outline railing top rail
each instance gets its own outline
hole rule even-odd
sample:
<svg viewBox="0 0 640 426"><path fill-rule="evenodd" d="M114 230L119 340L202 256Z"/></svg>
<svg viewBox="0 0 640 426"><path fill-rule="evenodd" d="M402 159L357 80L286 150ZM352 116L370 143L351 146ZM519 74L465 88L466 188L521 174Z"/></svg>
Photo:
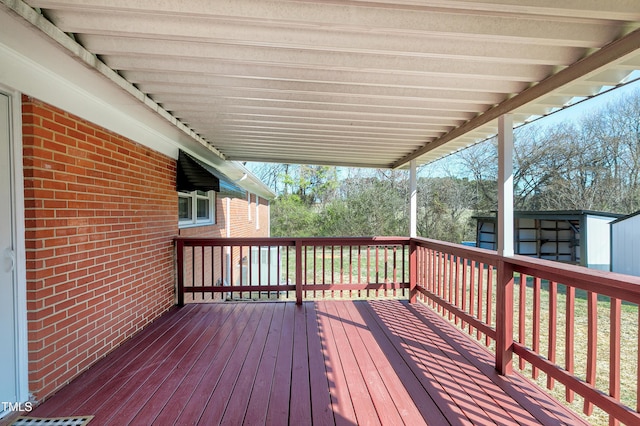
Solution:
<svg viewBox="0 0 640 426"><path fill-rule="evenodd" d="M413 238L417 245L423 247L438 250L449 254L487 263L485 264L497 265L498 261L502 259L495 251L458 244L425 238Z"/></svg>
<svg viewBox="0 0 640 426"><path fill-rule="evenodd" d="M354 246L361 245L408 245L410 241L410 237L382 236L370 237L364 236L362 237L323 237L301 238L300 239L303 245L317 246L324 245L350 245Z"/></svg>
<svg viewBox="0 0 640 426"><path fill-rule="evenodd" d="M525 274L572 286L576 288L597 293L605 296L614 297L632 303L640 304L640 277L632 276L606 271L591 269L585 267L547 260L518 255L502 259L512 265L515 271Z"/></svg>
<svg viewBox="0 0 640 426"><path fill-rule="evenodd" d="M185 246L256 246L295 246L296 240L295 238L280 237L253 237L233 238L219 237L215 238L191 237L177 237L173 240L180 242Z"/></svg>
<svg viewBox="0 0 640 426"><path fill-rule="evenodd" d="M249 237L229 238L223 237L213 238L191 237L177 237L174 241L179 241L186 246L260 246L295 246L296 242L300 242L304 246L347 246L370 245L408 245L410 240L408 237L395 237L302 237L298 238L280 237Z"/></svg>

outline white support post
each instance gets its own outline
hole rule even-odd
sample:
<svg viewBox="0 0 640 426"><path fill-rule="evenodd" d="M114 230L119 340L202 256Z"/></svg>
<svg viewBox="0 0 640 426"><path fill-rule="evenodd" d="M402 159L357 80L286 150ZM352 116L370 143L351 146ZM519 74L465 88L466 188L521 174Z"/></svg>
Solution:
<svg viewBox="0 0 640 426"><path fill-rule="evenodd" d="M410 161L410 225L409 236L413 238L417 237L417 172L416 159Z"/></svg>
<svg viewBox="0 0 640 426"><path fill-rule="evenodd" d="M497 246L499 255L509 257L514 256L514 211L513 202L514 198L513 193L513 117L509 114L505 114L498 118L498 218L498 237Z"/></svg>

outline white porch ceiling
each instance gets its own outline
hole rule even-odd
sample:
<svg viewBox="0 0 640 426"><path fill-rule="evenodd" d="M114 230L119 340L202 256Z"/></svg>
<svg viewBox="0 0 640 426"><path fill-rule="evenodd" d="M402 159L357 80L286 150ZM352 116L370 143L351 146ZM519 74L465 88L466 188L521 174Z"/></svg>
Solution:
<svg viewBox="0 0 640 426"><path fill-rule="evenodd" d="M551 111L577 96L591 96L603 86L616 85L640 65L640 0L472 0L332 1L193 0L188 2L157 0L26 0L61 30L74 36L75 40L219 151L226 160L383 167L402 167L414 156L419 164L432 161L495 133L497 115L512 111L516 122Z"/></svg>

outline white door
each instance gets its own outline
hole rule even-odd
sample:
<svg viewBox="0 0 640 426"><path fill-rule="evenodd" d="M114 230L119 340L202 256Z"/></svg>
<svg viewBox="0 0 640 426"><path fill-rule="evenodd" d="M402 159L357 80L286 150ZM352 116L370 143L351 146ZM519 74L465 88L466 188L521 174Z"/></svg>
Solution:
<svg viewBox="0 0 640 426"><path fill-rule="evenodd" d="M14 403L18 401L17 346L16 302L15 244L13 234L12 180L12 166L10 146L11 135L10 104L10 98L0 92L0 367L0 415L3 410L2 402L9 402Z"/></svg>

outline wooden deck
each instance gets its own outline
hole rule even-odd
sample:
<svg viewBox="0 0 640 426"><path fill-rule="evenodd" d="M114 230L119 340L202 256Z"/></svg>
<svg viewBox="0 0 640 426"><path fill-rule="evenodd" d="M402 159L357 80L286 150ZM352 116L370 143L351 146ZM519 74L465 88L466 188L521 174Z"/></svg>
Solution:
<svg viewBox="0 0 640 426"><path fill-rule="evenodd" d="M29 414L37 417L83 415L94 415L93 425L157 424L302 425L359 424L413 425L426 424L578 424L582 422L518 376L505 378L495 374L492 355L457 331L421 304L410 305L399 301L319 301L296 306L292 303L238 303L194 304L173 310L134 337Z"/></svg>

